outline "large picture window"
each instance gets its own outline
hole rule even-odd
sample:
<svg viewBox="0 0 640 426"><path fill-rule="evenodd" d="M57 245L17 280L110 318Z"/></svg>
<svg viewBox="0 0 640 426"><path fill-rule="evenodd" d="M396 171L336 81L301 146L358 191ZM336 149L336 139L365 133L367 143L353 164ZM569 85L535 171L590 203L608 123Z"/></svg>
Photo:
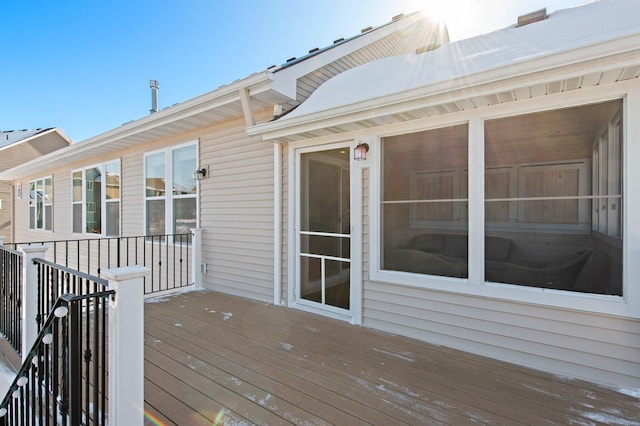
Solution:
<svg viewBox="0 0 640 426"><path fill-rule="evenodd" d="M110 236L120 236L120 161L114 161L72 171L72 232L77 233L96 234Z"/></svg>
<svg viewBox="0 0 640 426"><path fill-rule="evenodd" d="M599 294L622 295L621 181L621 100L604 103L485 121L485 280L493 282ZM496 178L495 170L510 171L510 177Z"/></svg>
<svg viewBox="0 0 640 426"><path fill-rule="evenodd" d="M468 168L468 125L460 125L416 133L384 138L382 142L383 165L382 214L384 269L450 277L464 278L468 277L467 258L468 235L467 216L467 186L464 182Z"/></svg>
<svg viewBox="0 0 640 426"><path fill-rule="evenodd" d="M53 188L52 177L47 177L36 180L29 181L29 229L52 230L53 222Z"/></svg>
<svg viewBox="0 0 640 426"><path fill-rule="evenodd" d="M433 276L472 278L471 283L482 283L480 272L484 263L484 282L494 283L490 291L507 293L507 286L532 287L581 293L623 296L623 142L622 99L598 103L474 122L474 126L484 126L484 155L469 159L469 144L481 144L482 140L468 141L469 126L461 125L381 138L381 207L380 266L383 271L394 271ZM471 182L475 188L484 188L483 194L471 194L475 203L484 200L484 215L468 210L468 190ZM421 285L432 285L433 281L416 277L386 274L383 278ZM471 253L484 254L484 259L468 259L468 232L478 244ZM469 230L467 223L472 216L475 226ZM469 264L473 264L474 277L470 277ZM482 178L485 184L476 185Z"/></svg>
<svg viewBox="0 0 640 426"><path fill-rule="evenodd" d="M197 182L192 176L197 167L197 147L194 143L147 154L145 158L145 217L146 235L150 236L170 234L189 234L191 229L197 227Z"/></svg>

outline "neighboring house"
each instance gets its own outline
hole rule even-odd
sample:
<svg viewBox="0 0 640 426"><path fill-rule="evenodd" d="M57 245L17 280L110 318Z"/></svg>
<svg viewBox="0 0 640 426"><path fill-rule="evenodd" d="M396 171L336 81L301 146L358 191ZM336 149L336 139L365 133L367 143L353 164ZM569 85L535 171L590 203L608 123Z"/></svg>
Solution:
<svg viewBox="0 0 640 426"><path fill-rule="evenodd" d="M61 130L55 128L41 129L0 131L0 172L7 170L40 157L67 146L72 142ZM44 180L33 182L34 187L18 185L14 187L12 181L1 180L0 185L0 235L6 236L5 243L12 242L14 233L13 222L13 203L15 198L29 200L34 207L29 212L34 214L33 222L42 229L50 225L50 218L47 214L53 201L50 197L51 182Z"/></svg>
<svg viewBox="0 0 640 426"><path fill-rule="evenodd" d="M282 119L250 127L247 134L273 141L282 152L280 205L282 209L282 299L288 305L359 323L365 326L544 370L612 385L640 388L640 190L640 167L640 15L636 0L604 0L580 7L523 17L521 25L445 45L430 52L383 59L346 71L323 84L307 101ZM355 147L368 148L365 161L353 161Z"/></svg>
<svg viewBox="0 0 640 426"><path fill-rule="evenodd" d="M640 150L640 46L640 21L635 0L607 0L526 20L535 22L448 44L446 30L419 15L411 15L246 78L44 157L0 174L0 179L26 182L53 177L53 231L29 230L26 200L15 205L17 240L67 239L95 233L104 236L172 233L193 226L202 227L204 286L222 292L283 305L523 365L606 384L640 388L640 264L633 261L640 248L640 193L631 189L640 182L640 170L633 165ZM354 160L356 147L369 149L362 161ZM203 180L193 181L194 171L203 169Z"/></svg>

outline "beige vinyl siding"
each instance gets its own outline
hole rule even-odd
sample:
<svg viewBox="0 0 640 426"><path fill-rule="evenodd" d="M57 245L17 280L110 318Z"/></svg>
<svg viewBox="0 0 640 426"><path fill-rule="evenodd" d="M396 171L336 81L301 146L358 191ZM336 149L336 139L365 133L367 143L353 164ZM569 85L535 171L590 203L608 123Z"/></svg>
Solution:
<svg viewBox="0 0 640 426"><path fill-rule="evenodd" d="M207 264L207 273L203 278L204 285L222 292L267 301L273 300L273 148L271 142L264 142L259 138L248 138L244 130L244 120L236 119L151 143L136 145L119 153L121 164L121 236L139 236L145 234L144 199L144 154L153 151L197 140L199 144L199 166L210 168L207 177L200 182L200 223L203 230L203 249L202 262ZM97 157L52 172L43 170L34 176L22 178L24 193L28 180L52 173L54 188L54 232L30 231L27 223L28 197L24 196L16 206L18 241L33 241L93 238L98 236L71 233L71 170L105 162L119 157ZM269 112L264 111L255 118L265 120Z"/></svg>
<svg viewBox="0 0 640 426"><path fill-rule="evenodd" d="M144 216L144 157L145 147L140 147L136 149L130 149L122 153L121 160L121 236L145 235Z"/></svg>
<svg viewBox="0 0 640 426"><path fill-rule="evenodd" d="M243 121L237 120L222 128L213 130L200 136L200 166L209 168L209 174L201 183L200 219L203 230L203 249L202 262L207 264L207 273L203 281L205 286L225 293L265 301L272 301L274 281L273 264L273 222L274 200L273 187L274 167L272 142L264 142L259 138L246 136Z"/></svg>
<svg viewBox="0 0 640 426"><path fill-rule="evenodd" d="M13 193L12 182L0 181L0 235L5 236L5 243L9 243L12 242L12 205L14 196Z"/></svg>
<svg viewBox="0 0 640 426"><path fill-rule="evenodd" d="M640 321L595 314L591 314L511 302L507 302L369 281L365 284L364 305L364 325L370 327L424 340L436 344L446 346L551 372L556 372L592 381L613 385L637 387L640 382Z"/></svg>

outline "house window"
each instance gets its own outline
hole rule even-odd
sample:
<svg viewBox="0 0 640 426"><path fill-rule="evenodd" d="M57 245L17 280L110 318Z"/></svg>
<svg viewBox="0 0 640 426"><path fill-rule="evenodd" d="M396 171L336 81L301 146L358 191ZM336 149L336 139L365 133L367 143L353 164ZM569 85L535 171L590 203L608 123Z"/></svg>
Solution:
<svg viewBox="0 0 640 426"><path fill-rule="evenodd" d="M29 229L52 230L53 216L53 194L52 177L47 177L36 180L29 181Z"/></svg>
<svg viewBox="0 0 640 426"><path fill-rule="evenodd" d="M485 121L485 281L597 294L622 295L621 181L621 100L597 104Z"/></svg>
<svg viewBox="0 0 640 426"><path fill-rule="evenodd" d="M120 160L110 162L81 169L72 172L72 232L77 233L97 234L109 236L120 236Z"/></svg>
<svg viewBox="0 0 640 426"><path fill-rule="evenodd" d="M468 127L467 124L384 138L382 142L382 211L383 261L384 269L450 277L464 278L468 277L467 258L468 254L467 186L464 182L468 172Z"/></svg>
<svg viewBox="0 0 640 426"><path fill-rule="evenodd" d="M145 217L146 235L153 236L175 234L190 234L190 230L197 227L197 182L192 176L197 167L197 146L195 142L185 145L147 154L145 158Z"/></svg>

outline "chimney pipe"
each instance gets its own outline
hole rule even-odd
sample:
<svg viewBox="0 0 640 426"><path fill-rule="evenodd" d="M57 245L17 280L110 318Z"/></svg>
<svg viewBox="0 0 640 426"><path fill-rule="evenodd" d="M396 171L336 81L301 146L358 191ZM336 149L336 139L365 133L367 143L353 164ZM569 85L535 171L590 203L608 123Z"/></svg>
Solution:
<svg viewBox="0 0 640 426"><path fill-rule="evenodd" d="M156 80L150 80L151 96L151 106L150 113L153 113L158 112L158 96L159 82Z"/></svg>

